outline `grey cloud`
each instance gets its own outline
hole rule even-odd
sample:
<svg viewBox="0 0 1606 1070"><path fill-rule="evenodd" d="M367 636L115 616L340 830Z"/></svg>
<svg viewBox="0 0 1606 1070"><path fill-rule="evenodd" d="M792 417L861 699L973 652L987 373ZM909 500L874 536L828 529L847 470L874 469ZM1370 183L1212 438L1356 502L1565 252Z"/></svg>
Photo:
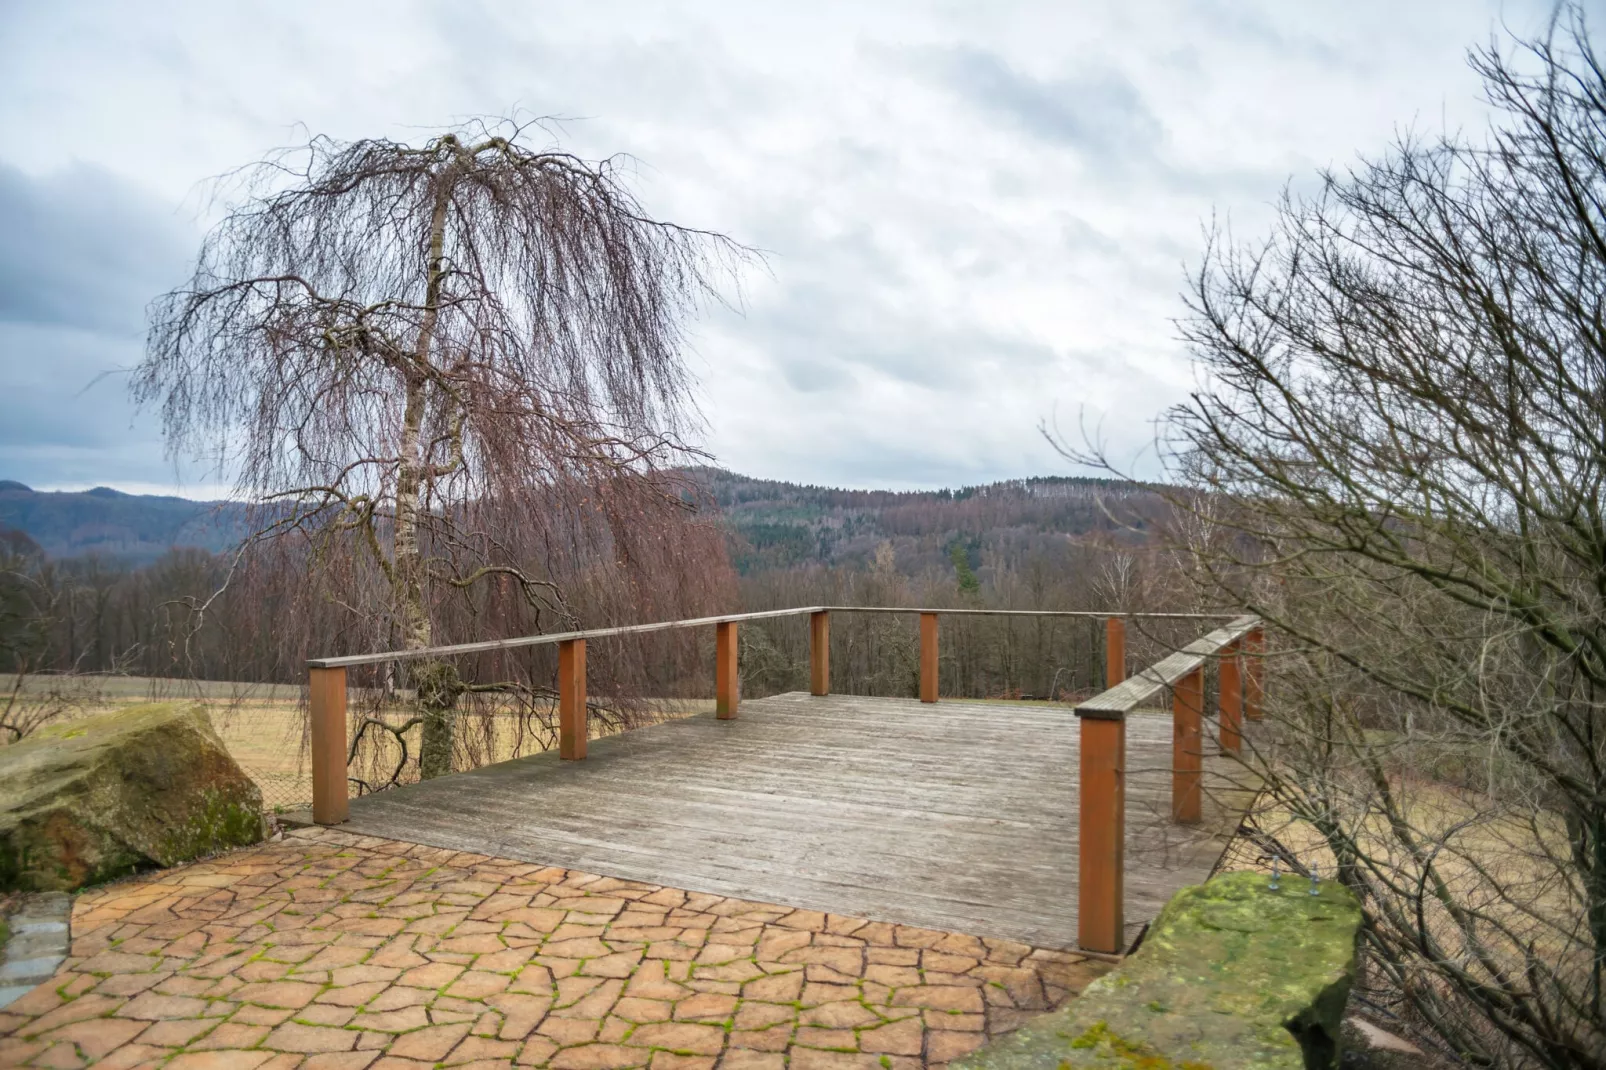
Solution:
<svg viewBox="0 0 1606 1070"><path fill-rule="evenodd" d="M39 179L0 165L0 363L6 388L0 392L0 476L44 485L124 479L149 480L164 467L160 440L150 419L137 419L126 397L126 370L139 360L145 307L152 297L179 282L195 236L170 210L106 171L81 166Z"/></svg>
<svg viewBox="0 0 1606 1070"><path fill-rule="evenodd" d="M1152 156L1163 137L1163 127L1130 80L1115 70L1086 69L1047 81L1020 71L996 53L971 47L923 48L908 55L911 66L938 81L968 103L1040 139L1100 156L1107 160Z"/></svg>
<svg viewBox="0 0 1606 1070"><path fill-rule="evenodd" d="M1355 0L1342 10L1261 0L1119 0L1083 5L816 5L803 9L702 0L671 6L623 0L533 8L516 0L469 0L449 6L365 3L308 11L159 0L151 10L104 0L33 6L0 4L0 40L14 42L0 84L0 476L36 482L160 481L167 469L149 421L133 424L118 378L83 389L99 372L137 362L143 304L178 280L196 238L169 211L106 171L69 167L42 181L4 168L7 161L38 169L94 159L180 200L193 183L313 130L338 137L415 135L461 117L507 110L574 116L558 133L579 154L637 153L644 204L656 215L722 230L773 253L773 278L751 278L745 317L714 309L698 327L713 449L724 463L753 473L858 483L941 484L1064 469L1034 429L1052 411L1101 410L1118 445L1147 443L1154 413L1186 392L1190 375L1169 319L1213 208L1251 239L1286 177L1382 144L1394 123L1450 105L1457 121L1470 83L1458 49L1486 32L1495 9L1547 0ZM368 42L355 63L349 41Z"/></svg>
<svg viewBox="0 0 1606 1070"><path fill-rule="evenodd" d="M983 387L986 378L1005 369L1018 374L1032 374L1055 361L1053 349L1037 340L962 323L951 327L935 322L905 291L863 287L863 273L843 265L843 271L835 278L791 281L771 300L754 308L748 316L752 333L765 339L767 356L793 389L813 394L858 388L866 375L879 375L894 381L935 391L961 391Z"/></svg>
<svg viewBox="0 0 1606 1070"><path fill-rule="evenodd" d="M85 166L37 179L0 164L0 321L63 326L132 336L141 332L145 303L180 279L186 253L193 251L193 237L173 213L108 172Z"/></svg>

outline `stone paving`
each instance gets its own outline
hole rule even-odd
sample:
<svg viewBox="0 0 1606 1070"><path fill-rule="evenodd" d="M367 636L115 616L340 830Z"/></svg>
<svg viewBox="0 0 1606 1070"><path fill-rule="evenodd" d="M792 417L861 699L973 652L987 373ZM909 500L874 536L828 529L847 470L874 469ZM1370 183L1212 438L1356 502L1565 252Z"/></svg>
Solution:
<svg viewBox="0 0 1606 1070"><path fill-rule="evenodd" d="M392 1070L408 1067L549 1067L553 1070L933 1070L1074 994L1110 967L1069 954L1008 942L726 898L321 829L304 829L276 842L84 893L75 902L71 953L55 976L0 1012L0 1066Z"/></svg>
<svg viewBox="0 0 1606 1070"><path fill-rule="evenodd" d="M53 976L68 954L69 919L72 905L71 896L57 891L23 896L20 909L9 918L11 935L4 948L0 969L0 1010Z"/></svg>

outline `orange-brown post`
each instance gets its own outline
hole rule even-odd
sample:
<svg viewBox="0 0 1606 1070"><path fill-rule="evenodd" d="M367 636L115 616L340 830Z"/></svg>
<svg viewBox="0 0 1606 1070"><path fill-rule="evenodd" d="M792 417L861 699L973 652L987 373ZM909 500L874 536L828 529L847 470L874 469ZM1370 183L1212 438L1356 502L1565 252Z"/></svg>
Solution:
<svg viewBox="0 0 1606 1070"><path fill-rule="evenodd" d="M1105 719L1080 714L1079 860L1078 939L1081 948L1114 955L1124 951L1124 797L1125 719Z"/></svg>
<svg viewBox="0 0 1606 1070"><path fill-rule="evenodd" d="M1119 617L1109 617L1106 622L1106 688L1113 687L1126 679L1125 664L1126 652L1124 619Z"/></svg>
<svg viewBox="0 0 1606 1070"><path fill-rule="evenodd" d="M1247 720L1260 721L1263 717L1265 635L1261 628L1255 628L1246 635L1243 641L1243 650L1246 655L1245 670L1245 691L1244 712Z"/></svg>
<svg viewBox="0 0 1606 1070"><path fill-rule="evenodd" d="M1173 819L1179 823L1196 824L1202 819L1202 743L1203 668L1198 667L1177 681L1173 688L1173 770L1172 801Z"/></svg>
<svg viewBox="0 0 1606 1070"><path fill-rule="evenodd" d="M1223 754L1237 754L1241 753L1243 700L1243 676L1238 643L1232 643L1224 650L1218 667L1220 726L1220 749Z"/></svg>
<svg viewBox="0 0 1606 1070"><path fill-rule="evenodd" d="M312 814L315 823L327 825L340 824L348 819L346 669L339 668L311 668L309 674L309 700L311 724L311 752L313 801Z"/></svg>
<svg viewBox="0 0 1606 1070"><path fill-rule="evenodd" d="M560 758L567 760L580 760L586 758L588 737L588 725L586 691L586 641L582 639L560 641L558 681L559 699Z"/></svg>
<svg viewBox="0 0 1606 1070"><path fill-rule="evenodd" d="M935 703L938 699L938 674L939 670L938 647L938 616L934 613L921 613L919 626L920 646L920 701L927 703Z"/></svg>
<svg viewBox="0 0 1606 1070"><path fill-rule="evenodd" d="M819 611L811 614L810 626L811 648L811 695L824 696L830 694L830 670L829 666L830 644L829 611Z"/></svg>
<svg viewBox="0 0 1606 1070"><path fill-rule="evenodd" d="M716 711L718 719L732 719L736 717L739 698L738 655L738 640L737 621L723 621L716 624Z"/></svg>

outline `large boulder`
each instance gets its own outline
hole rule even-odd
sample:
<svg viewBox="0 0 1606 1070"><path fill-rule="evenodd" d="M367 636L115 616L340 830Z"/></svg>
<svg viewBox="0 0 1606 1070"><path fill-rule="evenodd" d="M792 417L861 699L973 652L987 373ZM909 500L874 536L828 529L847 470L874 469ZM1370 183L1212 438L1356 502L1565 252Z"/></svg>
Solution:
<svg viewBox="0 0 1606 1070"><path fill-rule="evenodd" d="M0 890L67 891L154 866L169 866L223 849L258 842L264 835L261 792L228 753L203 708L183 703L160 703L54 724L15 744L0 749Z"/></svg>
<svg viewBox="0 0 1606 1070"><path fill-rule="evenodd" d="M1326 1070L1337 1062L1341 1020L1354 973L1361 912L1353 894L1334 882L1324 882L1312 896L1309 881L1284 876L1279 889L1271 889L1266 874L1240 872L1221 875L1202 885L1183 889L1167 904L1138 951L1060 1010L1034 1019L1018 1031L952 1064L954 1070L1057 1070L1148 1067L1157 1070Z"/></svg>

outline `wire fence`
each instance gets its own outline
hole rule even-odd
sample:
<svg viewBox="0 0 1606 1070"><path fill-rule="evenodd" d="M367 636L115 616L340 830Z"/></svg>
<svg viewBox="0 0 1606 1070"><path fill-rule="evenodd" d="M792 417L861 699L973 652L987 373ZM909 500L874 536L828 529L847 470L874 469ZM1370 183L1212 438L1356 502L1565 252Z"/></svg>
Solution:
<svg viewBox="0 0 1606 1070"><path fill-rule="evenodd" d="M17 692L12 713L30 729L49 721L98 713L152 701L195 701L204 705L229 752L260 788L268 811L283 814L307 808L313 799L307 697L302 684L258 684L82 674L50 674L21 680L0 675L0 688ZM1104 688L1105 638L1103 617L1000 617L944 614L940 619L939 692L945 699L1074 703ZM714 707L714 631L711 627L590 639L587 654L588 726L593 739L681 717L711 715ZM452 770L458 772L557 749L557 647L548 645L474 653L447 659L463 686L452 712ZM348 676L348 775L353 796L418 781L423 727L411 664L392 662L352 668ZM833 613L830 640L831 686L834 693L884 697L917 697L921 672L917 615L840 612ZM803 614L739 624L738 670L741 696L750 700L809 688L810 620ZM1196 637L1199 621L1143 618L1128 623L1127 664L1135 670ZM22 733L0 735L1 746Z"/></svg>

